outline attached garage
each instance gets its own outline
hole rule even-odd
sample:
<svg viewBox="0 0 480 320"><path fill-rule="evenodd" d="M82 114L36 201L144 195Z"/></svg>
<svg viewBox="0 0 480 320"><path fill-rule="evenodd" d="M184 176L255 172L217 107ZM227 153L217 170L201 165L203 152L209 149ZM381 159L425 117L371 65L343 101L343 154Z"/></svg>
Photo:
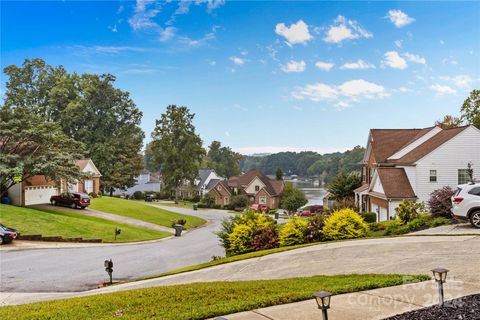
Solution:
<svg viewBox="0 0 480 320"><path fill-rule="evenodd" d="M44 185L46 186L29 186L24 188L25 196L24 195L25 202L24 206L40 204L49 203L51 196L58 194L58 189L54 186Z"/></svg>

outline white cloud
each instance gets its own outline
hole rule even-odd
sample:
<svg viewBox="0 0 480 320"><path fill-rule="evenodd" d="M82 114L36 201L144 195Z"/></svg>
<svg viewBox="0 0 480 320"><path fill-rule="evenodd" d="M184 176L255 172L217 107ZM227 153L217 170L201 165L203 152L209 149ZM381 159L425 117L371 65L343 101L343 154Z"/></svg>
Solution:
<svg viewBox="0 0 480 320"><path fill-rule="evenodd" d="M319 69L323 71L329 71L334 67L334 63L329 62L325 62L319 61L315 63L315 66Z"/></svg>
<svg viewBox="0 0 480 320"><path fill-rule="evenodd" d="M363 99L380 99L389 95L383 86L378 84L361 79L347 81L338 86L321 83L308 84L302 87L297 87L291 94L294 99L301 100L308 99L315 102L326 101L334 102L336 107L340 109L344 109L354 102L357 102Z"/></svg>
<svg viewBox="0 0 480 320"><path fill-rule="evenodd" d="M158 27L157 23L152 20L157 16L160 11L160 9L153 0L137 0L134 12L134 14L128 21L131 26L134 30L138 30L147 28Z"/></svg>
<svg viewBox="0 0 480 320"><path fill-rule="evenodd" d="M410 89L406 87L400 87L396 90L395 91L402 93L412 92L413 90Z"/></svg>
<svg viewBox="0 0 480 320"><path fill-rule="evenodd" d="M229 131L225 131L225 135L226 137L230 137L230 135Z"/></svg>
<svg viewBox="0 0 480 320"><path fill-rule="evenodd" d="M347 19L343 16L339 15L329 27L323 40L329 43L340 43L345 40L349 40L361 38L370 38L374 35L364 29L359 25L357 21Z"/></svg>
<svg viewBox="0 0 480 320"><path fill-rule="evenodd" d="M190 47L198 47L203 45L212 40L216 39L215 29L212 30L214 31L206 33L202 38L197 39L193 39L186 36L182 36L178 37L178 41L181 43Z"/></svg>
<svg viewBox="0 0 480 320"><path fill-rule="evenodd" d="M408 67L406 60L401 57L396 51L389 51L384 54L384 60L382 61L382 65L397 69L401 69L402 70Z"/></svg>
<svg viewBox="0 0 480 320"><path fill-rule="evenodd" d="M113 27L108 26L110 27L108 27L112 32L117 33L118 31L116 23Z"/></svg>
<svg viewBox="0 0 480 320"><path fill-rule="evenodd" d="M225 4L225 0L208 0L206 1L207 5L207 11L210 12ZM197 1L198 3L198 0Z"/></svg>
<svg viewBox="0 0 480 320"><path fill-rule="evenodd" d="M415 19L410 17L405 13L400 10L389 10L387 14L387 18L398 28L400 28L410 24L415 21Z"/></svg>
<svg viewBox="0 0 480 320"><path fill-rule="evenodd" d="M122 46L98 46L88 47L80 46L76 46L76 48L87 51L92 51L96 53L111 54L115 54L123 52L143 52L148 50L145 48L140 47Z"/></svg>
<svg viewBox="0 0 480 320"><path fill-rule="evenodd" d="M471 76L467 75L463 74L465 75L449 76L444 76L440 77L440 79L454 84L456 87L463 88L470 88L474 80Z"/></svg>
<svg viewBox="0 0 480 320"><path fill-rule="evenodd" d="M209 61L209 65L212 66L216 66L216 61Z"/></svg>
<svg viewBox="0 0 480 320"><path fill-rule="evenodd" d="M403 40L397 40L395 41L394 42L395 46L399 48L401 48L403 44Z"/></svg>
<svg viewBox="0 0 480 320"><path fill-rule="evenodd" d="M235 56L231 56L229 59L236 65L244 65L245 61L245 60L239 57Z"/></svg>
<svg viewBox="0 0 480 320"><path fill-rule="evenodd" d="M288 43L292 45L297 44L305 44L309 41L313 39L313 38L309 32L308 26L303 20L299 20L298 22L287 27L284 23L280 23L276 25L275 30L276 33L286 38Z"/></svg>
<svg viewBox="0 0 480 320"><path fill-rule="evenodd" d="M341 69L368 69L375 68L375 66L360 59L355 62L346 63L339 68Z"/></svg>
<svg viewBox="0 0 480 320"><path fill-rule="evenodd" d="M424 65L426 64L426 60L425 58L418 55L412 54L407 52L403 54L403 55L407 60L418 64L422 64Z"/></svg>
<svg viewBox="0 0 480 320"><path fill-rule="evenodd" d="M305 71L306 67L306 65L305 61L298 61L290 60L287 64L282 66L281 70L288 73L293 72L301 72Z"/></svg>
<svg viewBox="0 0 480 320"><path fill-rule="evenodd" d="M447 95L456 94L456 90L448 86L444 85L434 84L436 85L431 85L430 88L431 89L436 92L437 95Z"/></svg>
<svg viewBox="0 0 480 320"><path fill-rule="evenodd" d="M167 27L160 32L160 41L165 42L171 39L175 36L176 32L176 28L171 26Z"/></svg>

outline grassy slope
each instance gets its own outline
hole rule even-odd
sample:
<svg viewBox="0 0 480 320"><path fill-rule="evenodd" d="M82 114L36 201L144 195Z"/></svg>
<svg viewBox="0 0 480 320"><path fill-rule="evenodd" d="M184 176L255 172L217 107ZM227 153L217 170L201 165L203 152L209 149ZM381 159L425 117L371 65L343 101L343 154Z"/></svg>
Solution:
<svg viewBox="0 0 480 320"><path fill-rule="evenodd" d="M165 286L112 293L72 299L46 302L0 308L1 318L12 319L118 319L115 313L121 311L125 319L201 319L264 307L310 299L314 291L325 290L337 294L403 284L407 281L422 280L428 280L429 276L379 275L343 275L341 276L319 276L304 278L235 282L196 283L183 285Z"/></svg>
<svg viewBox="0 0 480 320"><path fill-rule="evenodd" d="M195 228L207 222L203 219L192 216L175 213L158 208L152 206L140 201L127 200L123 199L103 196L105 197L91 199L91 208L97 210L133 218L164 226L168 227L172 227L172 222L173 222L179 219L187 219L186 229Z"/></svg>
<svg viewBox="0 0 480 320"><path fill-rule="evenodd" d="M4 205L0 204L0 223L15 228L22 234L41 234L45 236L80 237L87 239L99 238L106 242L120 242L149 240L162 238L170 235L169 233L145 229L117 223L94 217L90 217L79 214L64 212L60 209L50 210L26 208ZM121 228L122 232L117 241L114 240L114 230L117 226Z"/></svg>

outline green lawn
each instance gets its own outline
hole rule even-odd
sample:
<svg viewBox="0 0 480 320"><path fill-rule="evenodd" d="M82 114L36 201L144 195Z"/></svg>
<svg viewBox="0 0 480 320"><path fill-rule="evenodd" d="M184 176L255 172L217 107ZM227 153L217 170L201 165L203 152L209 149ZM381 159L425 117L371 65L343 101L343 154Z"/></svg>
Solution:
<svg viewBox="0 0 480 320"><path fill-rule="evenodd" d="M161 200L159 200L158 204L163 206L174 207L190 209L193 209L194 202L184 201L180 200L178 204L176 204L172 202L164 202ZM202 208L199 208L199 210L202 210Z"/></svg>
<svg viewBox="0 0 480 320"><path fill-rule="evenodd" d="M346 293L397 285L407 282L428 280L430 276L422 275L407 276L403 275L342 275L340 276L320 276L274 280L231 282L194 283L185 285L165 286L134 290L63 300L36 303L27 305L12 306L0 308L3 319L117 319L121 313L123 319L172 319L176 320L185 319L203 319L247 310L311 299L313 292L323 290L336 294Z"/></svg>
<svg viewBox="0 0 480 320"><path fill-rule="evenodd" d="M91 199L91 208L97 210L133 218L164 226L168 227L172 227L172 223L180 219L184 219L188 222L185 227L188 229L197 227L207 222L203 219L197 217L175 213L152 206L144 202L103 196L104 197Z"/></svg>
<svg viewBox="0 0 480 320"><path fill-rule="evenodd" d="M86 216L74 213L64 212L57 208L53 210L26 208L0 204L0 223L10 227L15 228L22 234L41 234L44 236L59 236L71 238L77 237L81 237L85 239L102 239L104 242L123 242L149 240L163 238L169 236L169 233L145 229L113 222L99 218ZM114 233L115 227L121 228L122 232L116 241L114 239Z"/></svg>

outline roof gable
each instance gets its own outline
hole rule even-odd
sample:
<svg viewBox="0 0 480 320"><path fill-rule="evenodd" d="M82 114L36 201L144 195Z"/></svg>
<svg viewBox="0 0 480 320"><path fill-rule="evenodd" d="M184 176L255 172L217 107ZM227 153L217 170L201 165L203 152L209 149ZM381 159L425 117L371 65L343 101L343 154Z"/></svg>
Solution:
<svg viewBox="0 0 480 320"><path fill-rule="evenodd" d="M385 194L387 198L415 198L416 196L404 169L402 168L378 168L377 172Z"/></svg>
<svg viewBox="0 0 480 320"><path fill-rule="evenodd" d="M91 174L96 177L100 177L102 175L101 174L91 159L79 159L81 160L76 160L75 163L79 168L82 173L87 173Z"/></svg>

